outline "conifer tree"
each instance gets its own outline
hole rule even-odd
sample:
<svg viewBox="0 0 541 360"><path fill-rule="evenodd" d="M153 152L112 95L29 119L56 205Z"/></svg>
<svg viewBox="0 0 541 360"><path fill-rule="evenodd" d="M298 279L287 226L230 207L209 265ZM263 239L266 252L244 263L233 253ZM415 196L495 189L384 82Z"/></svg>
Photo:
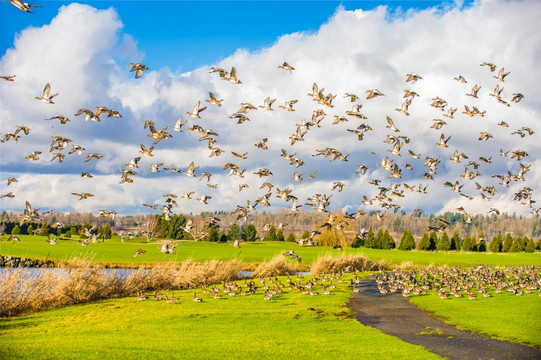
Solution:
<svg viewBox="0 0 541 360"><path fill-rule="evenodd" d="M504 239L502 247L502 252L508 252L510 249L513 242L513 241L512 237L510 233L507 233Z"/></svg>
<svg viewBox="0 0 541 360"><path fill-rule="evenodd" d="M501 252L502 250L503 239L500 232L498 234L494 236L489 245L488 249L492 252Z"/></svg>
<svg viewBox="0 0 541 360"><path fill-rule="evenodd" d="M462 242L457 230L456 232L456 229L450 241L450 250L455 251L460 250L462 245Z"/></svg>
<svg viewBox="0 0 541 360"><path fill-rule="evenodd" d="M287 242L296 242L296 238L294 234L293 233L289 233L289 234L286 239Z"/></svg>
<svg viewBox="0 0 541 360"><path fill-rule="evenodd" d="M421 239L418 244L417 248L420 250L426 251L429 249L430 245L429 235L426 233L424 233Z"/></svg>
<svg viewBox="0 0 541 360"><path fill-rule="evenodd" d="M415 249L415 240L413 236L410 231L406 228L403 232L400 242L399 247L400 250L410 250Z"/></svg>
<svg viewBox="0 0 541 360"><path fill-rule="evenodd" d="M525 248L525 252L529 253L533 253L535 249L535 245L533 240L530 238Z"/></svg>
<svg viewBox="0 0 541 360"><path fill-rule="evenodd" d="M440 251L449 251L450 249L451 243L449 238L446 232L445 231L442 235L440 240L437 245L437 250Z"/></svg>
<svg viewBox="0 0 541 360"><path fill-rule="evenodd" d="M461 250L466 252L473 251L474 244L473 240L470 236L466 236L464 239L461 249Z"/></svg>

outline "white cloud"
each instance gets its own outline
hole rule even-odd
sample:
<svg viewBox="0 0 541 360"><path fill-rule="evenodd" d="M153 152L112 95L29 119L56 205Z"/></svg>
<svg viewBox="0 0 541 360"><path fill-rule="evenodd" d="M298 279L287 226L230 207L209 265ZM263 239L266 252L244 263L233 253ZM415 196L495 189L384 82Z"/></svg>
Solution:
<svg viewBox="0 0 541 360"><path fill-rule="evenodd" d="M460 206L473 213L486 213L489 207L524 214L530 210L513 200L514 193L526 185L538 192L541 174L535 166L541 149L538 132L523 138L509 133L524 126L535 130L540 106L536 90L541 77L535 70L539 59L541 26L535 17L541 6L535 2L479 1L468 7L456 6L441 10L430 9L391 16L385 6L371 11L339 9L317 32L286 34L271 45L253 53L241 49L214 65L230 70L235 65L241 85L230 84L204 68L181 74L153 67L136 81L128 63L144 61L144 55L136 46L136 40L121 32L121 17L113 10L100 11L86 5L74 4L62 8L50 25L24 30L1 60L2 74L18 74L15 83L1 82L1 118L22 120L18 123L2 121L1 134L13 132L15 125L28 125L32 130L30 136L2 144L2 174L25 173L16 189L16 199L1 199L2 209L21 208L27 199L35 206L86 211L109 207L132 213L144 203L157 202L165 192L195 191L213 196L208 205L185 201L178 211L231 210L265 193L258 187L266 180L281 188L290 186L301 201L314 193L330 193L333 180L347 183L343 192L334 194L330 208L379 208L361 205L362 195L375 196L380 190L367 182L378 177L384 186L401 182L416 186L430 184L426 195L405 191L406 198L393 199L407 211L422 207L428 212L453 211ZM139 144L152 145L140 121L153 120L157 129L173 125L178 117L189 120L181 134L169 129L173 137L156 144L155 157L143 157L133 184L118 184L122 165L138 155ZM71 154L63 164L49 162L50 135L62 135L86 147L87 152L103 153L104 158L87 163ZM499 150L525 149L529 154L521 163L533 165L524 182L511 183L509 188L501 187L492 175L518 172L520 162L499 156ZM163 162L165 166L185 169L192 160L203 171L212 171L211 184L220 183L218 190L208 189L205 183L172 172L151 173L145 170L152 163ZM103 118L101 123L86 122L73 116L78 108L103 105L121 111L123 119ZM302 119L310 120L313 110L320 108L328 114L319 128L311 128L303 141L291 146L289 138ZM501 66L512 73L505 79L502 97L509 102L514 92L526 94L524 100L507 108L488 95L499 81L493 78ZM239 125L230 117L244 101L259 106L267 96L277 99L272 112L252 111L247 116L252 120ZM210 157L206 142L187 129L195 123L217 132L216 145L226 151L221 157ZM352 106L345 92L358 94L367 120L350 119L346 124L330 125L335 115L344 115ZM336 96L333 109L318 105L305 95L311 91L313 82ZM377 165L385 155L400 165L411 163L413 172L402 168L403 179L393 180ZM399 157L386 152L391 146L382 142L387 134L408 136L412 141L404 146ZM492 157L492 164L479 163L482 175L471 181L461 177L469 160L478 161L479 156ZM437 95L458 109L454 119L447 119L429 104ZM316 149L334 147L350 157L346 163L312 156ZM434 181L423 179L425 156L441 158ZM58 95L53 106L34 101L47 81ZM419 93L410 106L408 118L394 110L404 101L402 92L408 88ZM229 177L222 167L228 161L247 169L244 179ZM282 147L305 161L305 165L296 169L280 156ZM463 192L476 197L471 201L442 186L445 181L464 183ZM497 192L490 202L481 199L475 181L484 186L495 185ZM363 122L373 127L361 142L348 131ZM198 100L207 108L196 121L186 114ZM485 117L468 117L462 114L465 105L486 111ZM205 102L210 90L224 100L221 109ZM43 152L41 161L35 165L22 158L37 149ZM61 125L43 119L63 113L73 122ZM459 165L449 160L456 148L470 157ZM273 176L261 179L252 173L263 166L272 169ZM96 192L92 199L76 201L71 192ZM366 101L366 90L380 89L386 96ZM418 73L424 78L415 84L405 83L406 73ZM252 144L268 137L269 151L257 150ZM295 112L287 112L277 107L296 98ZM435 117L448 122L440 131L429 128ZM478 65L485 60L497 64L498 70L493 73ZM391 117L401 132L393 133L387 129L386 115ZM480 84L479 100L466 96L474 84ZM451 138L446 149L435 146L441 134ZM481 131L488 131L495 137L483 143L477 140ZM297 69L291 72L276 69L285 60ZM293 171L304 172L305 182L292 182ZM354 173L360 163L370 167L364 177ZM81 171L95 172L97 177L88 181L79 177ZM420 161L407 156L408 148L423 155ZM230 152L249 153L246 160L235 159ZM469 82L461 85L452 78L462 74ZM273 195L272 207L288 206ZM307 174L318 169L317 180L307 179ZM239 183L248 183L251 188L238 192ZM508 121L510 128L496 126L500 121ZM2 185L2 193L12 190ZM171 59L171 68L179 68Z"/></svg>

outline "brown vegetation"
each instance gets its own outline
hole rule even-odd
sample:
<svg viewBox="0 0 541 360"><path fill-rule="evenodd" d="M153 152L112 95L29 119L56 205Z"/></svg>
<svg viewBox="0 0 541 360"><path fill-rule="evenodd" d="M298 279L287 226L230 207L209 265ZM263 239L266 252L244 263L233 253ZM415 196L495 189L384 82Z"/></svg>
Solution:
<svg viewBox="0 0 541 360"><path fill-rule="evenodd" d="M275 257L268 261L260 263L253 272L251 276L254 277L282 276L283 275L292 275L299 271L299 264L295 263L290 260L286 259L283 255L275 256Z"/></svg>
<svg viewBox="0 0 541 360"><path fill-rule="evenodd" d="M0 276L0 317L12 316L101 299L133 295L145 291L188 288L227 281L241 279L242 263L237 259L228 261L211 260L204 263L200 263L189 260L179 263L167 263L159 264L149 269L141 267L126 276L120 273L110 272L108 273L88 260L73 260L69 268L48 269L48 271L41 271L33 277L26 269L12 269L3 272Z"/></svg>
<svg viewBox="0 0 541 360"><path fill-rule="evenodd" d="M390 261L383 259L377 262L372 261L367 257L360 255L343 255L337 256L327 255L317 259L311 266L311 272L315 274L349 272L379 271L388 269L390 265Z"/></svg>

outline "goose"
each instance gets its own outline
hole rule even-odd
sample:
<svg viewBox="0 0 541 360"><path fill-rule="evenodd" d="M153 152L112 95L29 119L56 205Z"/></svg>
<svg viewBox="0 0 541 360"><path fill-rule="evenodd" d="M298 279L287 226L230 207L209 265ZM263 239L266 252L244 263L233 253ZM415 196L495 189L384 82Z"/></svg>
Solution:
<svg viewBox="0 0 541 360"><path fill-rule="evenodd" d="M277 68L279 68L285 70L289 70L291 72L293 70L295 70L295 68L290 65L286 62L282 63L284 64L278 66Z"/></svg>
<svg viewBox="0 0 541 360"><path fill-rule="evenodd" d="M448 147L447 143L451 137L450 135L446 140L444 134L441 134L439 142L435 144L441 147Z"/></svg>
<svg viewBox="0 0 541 360"><path fill-rule="evenodd" d="M504 72L504 68L502 67L499 72L497 76L492 76L496 79L502 82L504 82L504 78L511 73L509 72Z"/></svg>
<svg viewBox="0 0 541 360"><path fill-rule="evenodd" d="M70 122L70 119L63 115L57 115L50 118L44 119L47 120L59 120L61 125L67 124L67 122Z"/></svg>
<svg viewBox="0 0 541 360"><path fill-rule="evenodd" d="M155 173L160 172L159 169L159 167L163 165L163 163L158 163L156 164L151 164L149 168L147 169L150 171Z"/></svg>
<svg viewBox="0 0 541 360"><path fill-rule="evenodd" d="M199 113L203 111L207 108L206 106L201 108L200 107L200 101L198 101L193 107L192 112L185 112L192 117L196 118L200 118L200 117Z"/></svg>
<svg viewBox="0 0 541 360"><path fill-rule="evenodd" d="M52 154L53 156L50 161L51 162L57 159L60 161L58 162L63 162L64 160L65 155L61 153L54 153Z"/></svg>
<svg viewBox="0 0 541 360"><path fill-rule="evenodd" d="M12 192L8 192L8 193L0 195L0 198L14 198L15 196Z"/></svg>
<svg viewBox="0 0 541 360"><path fill-rule="evenodd" d="M146 300L148 299L148 295L147 297L143 292L139 292L138 297L137 295L137 299L141 301Z"/></svg>
<svg viewBox="0 0 541 360"><path fill-rule="evenodd" d="M517 103L521 101L524 97L524 95L520 93L513 93L513 97L512 97L511 101Z"/></svg>
<svg viewBox="0 0 541 360"><path fill-rule="evenodd" d="M182 127L185 123L186 125L187 120L184 120L184 122L180 116L176 121L174 126L170 127L171 129L178 132L182 132Z"/></svg>
<svg viewBox="0 0 541 360"><path fill-rule="evenodd" d="M480 136L478 140L482 141L486 141L491 138L493 138L493 137L490 133L486 132L480 132Z"/></svg>
<svg viewBox="0 0 541 360"><path fill-rule="evenodd" d="M422 77L418 75L413 73L410 73L406 75L407 77L406 82L416 83L415 82L422 79Z"/></svg>
<svg viewBox="0 0 541 360"><path fill-rule="evenodd" d="M72 146L68 153L68 154L72 154L76 152L78 156L81 156L83 151L86 150L85 148L79 145L74 144L70 145Z"/></svg>
<svg viewBox="0 0 541 360"><path fill-rule="evenodd" d="M380 96L384 96L384 94L379 91L380 90L374 89L372 90L367 90L366 93L368 93L367 99L371 99Z"/></svg>
<svg viewBox="0 0 541 360"><path fill-rule="evenodd" d="M86 162L90 161L93 158L99 159L103 156L101 154L97 153L89 153L86 158L85 161Z"/></svg>
<svg viewBox="0 0 541 360"><path fill-rule="evenodd" d="M86 193L82 192L84 193L71 193L71 194L79 197L79 200L87 199L87 198L95 196L94 195L90 193Z"/></svg>
<svg viewBox="0 0 541 360"><path fill-rule="evenodd" d="M491 72L494 72L496 68L496 65L492 64L494 63L483 62L483 63L479 65L482 66L488 66Z"/></svg>
<svg viewBox="0 0 541 360"><path fill-rule="evenodd" d="M237 77L237 71L235 67L232 67L231 71L229 73L229 77L227 77L224 73L224 76L221 76L222 73L220 72L221 79L236 84L242 84L242 83Z"/></svg>
<svg viewBox="0 0 541 360"><path fill-rule="evenodd" d="M494 92L488 95L497 98L499 100L501 92L504 90L503 86L500 90L499 85L498 83L493 91Z"/></svg>
<svg viewBox="0 0 541 360"><path fill-rule="evenodd" d="M144 70L148 70L150 69L146 66L140 63L130 63L131 68L130 71L131 72L135 71L135 79L139 79L142 75Z"/></svg>
<svg viewBox="0 0 541 360"><path fill-rule="evenodd" d="M10 82L13 82L15 77L17 76L15 75L11 75L13 76L0 76L0 79Z"/></svg>
<svg viewBox="0 0 541 360"><path fill-rule="evenodd" d="M200 198L196 198L196 200L197 200L203 204L208 204L207 200L212 198L212 197L205 194L202 194Z"/></svg>
<svg viewBox="0 0 541 360"><path fill-rule="evenodd" d="M137 249L132 257L134 260L138 255L146 253L146 250L141 249Z"/></svg>
<svg viewBox="0 0 541 360"><path fill-rule="evenodd" d="M482 87L476 84L475 84L472 89L470 93L466 94L466 96L472 96L470 97L478 98L478 92L481 88Z"/></svg>
<svg viewBox="0 0 541 360"><path fill-rule="evenodd" d="M268 146L266 144L268 140L268 138L263 138L257 143L253 145L259 149L264 150L268 150Z"/></svg>
<svg viewBox="0 0 541 360"><path fill-rule="evenodd" d="M280 105L279 107L287 111L295 111L292 106L298 102L298 100L289 100L291 101L286 101L284 105Z"/></svg>
<svg viewBox="0 0 541 360"><path fill-rule="evenodd" d="M195 171L200 168L198 167L200 166L194 167L194 162L192 161L188 167L187 171L180 170L182 173L186 175L191 177L195 177L196 176L194 172Z"/></svg>
<svg viewBox="0 0 541 360"><path fill-rule="evenodd" d="M202 299L197 297L196 294L196 292L193 292L193 301L196 302L202 302Z"/></svg>
<svg viewBox="0 0 541 360"><path fill-rule="evenodd" d="M150 157L155 156L152 153L153 149L154 151L154 146L149 147L151 148L145 148L147 147L143 144L140 144L141 150L138 152L142 154L142 155L146 155Z"/></svg>
<svg viewBox="0 0 541 360"><path fill-rule="evenodd" d="M43 93L44 94L40 97L35 97L36 100L39 100L45 103L49 104L53 104L55 103L51 100L58 95L58 93L51 95L50 96L51 88L51 87L49 83L47 83L44 88Z"/></svg>
<svg viewBox="0 0 541 360"><path fill-rule="evenodd" d="M218 100L215 95L214 93L210 92L209 93L210 100L207 99L206 102L208 102L217 106L220 107L222 106L221 102L223 102L223 99Z"/></svg>
<svg viewBox="0 0 541 360"><path fill-rule="evenodd" d="M454 78L454 80L455 80L462 83L467 83L466 79L463 76L459 75L459 76Z"/></svg>
<svg viewBox="0 0 541 360"><path fill-rule="evenodd" d="M137 157L135 158L131 158L129 162L128 163L123 165L124 166L134 168L138 168L138 162L140 161L141 157Z"/></svg>
<svg viewBox="0 0 541 360"><path fill-rule="evenodd" d="M457 110L457 108L450 108L449 110L448 108L447 114L445 114L442 116L449 118L454 118L453 116L454 114Z"/></svg>

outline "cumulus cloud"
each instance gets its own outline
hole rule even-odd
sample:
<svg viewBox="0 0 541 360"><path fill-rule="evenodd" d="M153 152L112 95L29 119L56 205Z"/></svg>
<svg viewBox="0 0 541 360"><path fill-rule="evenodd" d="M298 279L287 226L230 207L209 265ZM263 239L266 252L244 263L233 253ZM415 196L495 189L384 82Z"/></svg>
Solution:
<svg viewBox="0 0 541 360"><path fill-rule="evenodd" d="M213 196L208 205L185 199L176 211L231 210L266 193L260 186L267 181L280 188L290 187L301 204L314 193L334 194L329 208L380 210L380 204L362 205L363 195L371 198L381 193L379 188L369 183L374 179L382 180L379 187L405 183L416 188L428 185L426 195L404 189L404 197L392 197L405 212L421 207L427 212L452 211L461 206L471 213L486 213L490 207L526 215L530 209L513 200L514 194L527 185L538 193L541 176L538 166L541 147L538 133L522 136L510 133L523 127L534 129L541 104L535 90L541 76L535 70L540 49L541 26L535 17L541 6L535 2L479 1L467 7L460 6L392 14L384 5L371 11L339 9L317 32L285 34L272 44L253 53L240 49L213 66L230 70L234 65L243 84L237 85L224 81L205 67L182 73L150 67L138 81L130 71L129 61L144 61L144 53L136 47L136 40L122 32L122 14L78 4L63 7L49 25L23 30L1 60L2 74L18 74L14 83L1 82L1 117L1 134L13 132L17 124L31 127L30 135L1 144L2 177L17 175L20 181L9 188L2 184L2 194L13 190L17 197L0 201L3 209L21 209L27 199L36 207L53 207L64 210L91 211L107 207L126 213L143 211L142 203L163 203L163 193L194 192ZM167 129L174 137L156 143L153 158L139 154L140 144L149 147L153 141L141 121L154 120L156 130L172 126L179 117L188 120L181 133ZM50 162L50 136L64 136L86 148L84 156L68 155L63 163ZM104 106L120 111L121 119L103 117L99 124L73 116L77 109ZM259 106L266 97L277 98L272 111L255 110L248 113L249 121L239 124L228 116L239 110L241 102ZM327 115L318 128L312 126L301 141L291 145L289 137L303 120L310 120L316 109L323 109ZM195 124L218 133L215 145L225 151L220 157L209 157L208 141L200 141L199 134L186 130ZM185 170L192 161L202 170L213 174L208 184L218 184L218 189L210 189L206 182L162 169L169 166ZM308 96L314 82L335 96L332 108L319 105ZM137 156L142 156L132 184L118 184L124 163ZM532 166L523 181L513 181L505 188L494 175L518 174L520 163ZM386 155L402 168L402 178L394 179L377 165ZM358 94L365 121L344 114L353 106L344 93ZM33 99L49 81L53 92L60 92L52 106ZM398 156L388 153L392 146L383 142L387 135L408 137ZM346 162L312 155L329 146L349 155ZM441 159L433 180L422 178L426 156ZM453 119L443 117L444 112L429 106L437 96L449 103L445 109L458 108ZM406 89L418 92L408 109L409 117L398 112ZM481 175L471 181L461 178L469 161L478 162ZM231 177L222 167L229 161L246 170L244 178ZM500 156L500 150L525 150L530 155L521 161ZM350 131L364 122L373 128L360 142ZM281 148L303 160L305 165L295 169L281 154ZM198 100L206 109L198 120L185 115ZM512 105L508 108L489 95L497 84L505 88L500 97ZM459 182L472 201L444 186L445 182ZM483 187L494 186L496 191L489 201L483 199L475 181ZM484 117L463 115L464 105L486 111ZM73 121L65 125L43 119L63 113ZM92 199L78 201L69 193L86 191L96 194ZM206 102L209 90L224 102L220 108ZM36 150L42 151L40 162L29 162L23 157ZM274 175L263 179L252 173L263 167L271 169ZM469 157L457 163L448 160L456 149ZM511 72L502 83L493 78L502 67ZM292 113L278 107L288 100L298 100ZM378 89L386 96L366 100L367 90ZM423 78L415 83L405 83L407 73L417 73ZM272 194L272 209L290 206ZM87 152L104 154L102 159L83 162ZM267 137L269 150L258 150L253 144ZM475 84L481 86L478 99L466 96ZM291 72L276 68L285 60L297 69ZM442 134L449 138L447 149L435 145ZM439 131L431 128L434 118L447 121ZM512 94L520 92L526 96L519 104L511 102ZM334 181L344 182L343 192L330 191ZM392 118L400 133L387 128L386 116ZM163 162L160 173L148 172L148 166ZM479 63L485 61L498 65L495 73ZM478 141L481 132L488 132L494 137L486 141ZM336 115L348 118L347 122L331 125ZM361 163L369 168L364 176L355 172ZM95 174L94 179L81 179L81 170ZM304 173L302 182L291 180L294 172ZM245 160L236 159L231 152L248 153ZM452 79L460 74L468 81L465 85ZM408 150L421 154L420 160L409 157ZM238 185L246 183L250 186L239 193ZM496 125L502 121L509 123L509 129ZM479 160L480 156L491 160L490 165ZM307 175L317 170L315 180ZM412 171L402 167L410 163ZM172 59L171 68L178 68Z"/></svg>

